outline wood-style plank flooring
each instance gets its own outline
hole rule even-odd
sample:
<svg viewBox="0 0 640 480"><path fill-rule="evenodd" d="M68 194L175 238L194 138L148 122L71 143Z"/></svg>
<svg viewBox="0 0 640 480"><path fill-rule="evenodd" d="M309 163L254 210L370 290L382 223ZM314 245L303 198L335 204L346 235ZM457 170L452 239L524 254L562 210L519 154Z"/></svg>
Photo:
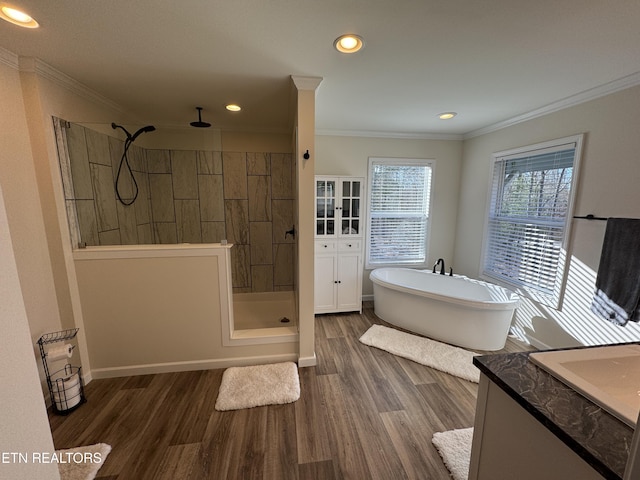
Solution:
<svg viewBox="0 0 640 480"><path fill-rule="evenodd" d="M316 344L318 366L300 369L301 397L296 403L225 412L213 409L224 369L94 380L84 388L88 402L67 416L49 415L55 447L59 449L107 442L113 449L95 478L104 480L149 479L249 479L320 479L450 479L449 474L431 441L434 432L473 426L477 385L361 344L357 339L374 323L385 324L373 314L372 303L366 303L364 313L316 316ZM528 347L510 338L504 351L524 350Z"/></svg>

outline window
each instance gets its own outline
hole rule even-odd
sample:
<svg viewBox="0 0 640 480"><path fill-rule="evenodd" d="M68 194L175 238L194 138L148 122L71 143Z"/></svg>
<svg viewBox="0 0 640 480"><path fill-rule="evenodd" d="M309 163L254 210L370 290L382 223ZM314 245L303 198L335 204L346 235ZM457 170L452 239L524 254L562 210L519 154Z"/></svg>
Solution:
<svg viewBox="0 0 640 480"><path fill-rule="evenodd" d="M426 258L433 161L413 159L369 158L369 200L368 204L369 224L367 231L367 268L374 268L384 265L403 265L420 266L425 264Z"/></svg>
<svg viewBox="0 0 640 480"><path fill-rule="evenodd" d="M575 188L575 181L582 140L582 135L494 154L489 210L485 231L483 266L483 275L520 288L533 298L557 309L564 277L564 261Z"/></svg>

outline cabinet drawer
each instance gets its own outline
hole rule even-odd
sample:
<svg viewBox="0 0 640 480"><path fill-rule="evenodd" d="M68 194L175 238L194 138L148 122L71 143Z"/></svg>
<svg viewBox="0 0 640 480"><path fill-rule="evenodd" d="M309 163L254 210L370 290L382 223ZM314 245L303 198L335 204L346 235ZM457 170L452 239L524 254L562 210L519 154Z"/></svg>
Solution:
<svg viewBox="0 0 640 480"><path fill-rule="evenodd" d="M315 245L315 253L321 254L322 253L332 253L337 251L336 241L332 240L316 240Z"/></svg>
<svg viewBox="0 0 640 480"><path fill-rule="evenodd" d="M342 252L349 251L357 251L357 252L361 251L361 240L354 240L348 239L350 240L341 240L338 245L338 250Z"/></svg>

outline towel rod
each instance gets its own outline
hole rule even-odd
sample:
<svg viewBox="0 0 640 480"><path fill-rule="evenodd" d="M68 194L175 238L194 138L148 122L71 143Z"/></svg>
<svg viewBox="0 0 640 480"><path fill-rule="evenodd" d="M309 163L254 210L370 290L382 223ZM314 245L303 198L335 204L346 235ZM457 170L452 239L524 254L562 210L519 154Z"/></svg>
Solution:
<svg viewBox="0 0 640 480"><path fill-rule="evenodd" d="M608 218L602 217L597 217L592 214L588 214L584 216L573 216L574 219L578 219L597 220L608 220Z"/></svg>

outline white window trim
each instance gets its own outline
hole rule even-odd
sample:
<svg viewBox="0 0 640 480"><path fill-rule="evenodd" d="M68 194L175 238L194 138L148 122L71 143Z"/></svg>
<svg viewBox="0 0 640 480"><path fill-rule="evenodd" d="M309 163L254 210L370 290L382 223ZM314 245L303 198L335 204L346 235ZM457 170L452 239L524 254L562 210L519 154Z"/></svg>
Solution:
<svg viewBox="0 0 640 480"><path fill-rule="evenodd" d="M412 158L378 157L369 157L368 162L366 200L366 226L365 269L370 270L387 267L426 268L428 264L428 255L431 233L431 220L433 216L433 203L435 184L436 161L434 159ZM426 225L425 252L425 258L424 262L400 262L378 263L370 264L369 257L371 237L371 196L373 192L373 176L372 172L373 166L377 163L382 163L388 165L410 165L429 166L431 169L431 184L428 202L429 208Z"/></svg>
<svg viewBox="0 0 640 480"><path fill-rule="evenodd" d="M554 140L493 153L491 157L491 166L487 190L488 195L486 205L484 221L484 228L480 262L480 278L509 288L530 299L558 310L561 310L568 275L567 260L570 256L569 247L571 235L571 229L580 170L584 134L578 134ZM567 144L575 144L574 160L571 184L571 192L565 222L559 262L559 275L560 281L556 283L555 289L551 297L539 294L535 291L490 275L484 272L485 259L489 237L489 218L491 210L491 194L495 167L498 160L502 160L510 156L520 156L525 153L541 152L546 149L556 148Z"/></svg>

